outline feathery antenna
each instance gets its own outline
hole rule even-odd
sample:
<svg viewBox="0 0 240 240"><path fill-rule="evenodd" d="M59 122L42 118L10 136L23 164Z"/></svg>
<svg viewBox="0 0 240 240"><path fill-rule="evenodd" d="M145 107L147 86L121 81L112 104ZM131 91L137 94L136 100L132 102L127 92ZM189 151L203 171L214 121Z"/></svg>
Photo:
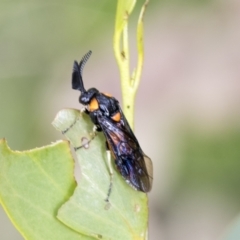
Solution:
<svg viewBox="0 0 240 240"><path fill-rule="evenodd" d="M87 61L90 57L92 53L91 49L89 52L85 54L79 64L78 65L77 61L74 61L72 76L72 88L78 90L80 90L82 92L86 92L85 88L84 87L82 76L83 69Z"/></svg>

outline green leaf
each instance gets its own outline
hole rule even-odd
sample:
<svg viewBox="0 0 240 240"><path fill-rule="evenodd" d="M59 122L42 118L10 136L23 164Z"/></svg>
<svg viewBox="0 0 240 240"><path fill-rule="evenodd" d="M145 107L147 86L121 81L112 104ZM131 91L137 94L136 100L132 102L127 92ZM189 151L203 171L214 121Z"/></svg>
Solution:
<svg viewBox="0 0 240 240"><path fill-rule="evenodd" d="M73 175L73 160L70 152L69 145L66 141L61 141L48 146L28 151L21 152L17 151L12 151L7 145L6 141L3 138L0 142L0 199L1 203L14 225L18 229L25 239L37 240L39 239L54 240L56 239L61 240L72 239L70 240L85 239L90 238L84 238L78 233L69 228L60 222L56 217L58 209L71 195L76 185Z"/></svg>
<svg viewBox="0 0 240 240"><path fill-rule="evenodd" d="M133 189L125 182L120 174L114 170L113 185L112 192L110 196L110 206L105 202L110 182L110 177L106 162L106 155L105 140L102 133L98 133L96 137L92 140L93 125L86 114L81 114L78 110L66 109L59 112L53 124L58 130L63 132L70 141L72 146L76 149L84 144L83 138L91 140L87 148L83 147L79 148L76 152L82 173L80 182L73 195L68 202L63 205L58 212L58 217L62 222L76 231L99 239L126 240L146 239L148 213L147 200L146 194Z"/></svg>

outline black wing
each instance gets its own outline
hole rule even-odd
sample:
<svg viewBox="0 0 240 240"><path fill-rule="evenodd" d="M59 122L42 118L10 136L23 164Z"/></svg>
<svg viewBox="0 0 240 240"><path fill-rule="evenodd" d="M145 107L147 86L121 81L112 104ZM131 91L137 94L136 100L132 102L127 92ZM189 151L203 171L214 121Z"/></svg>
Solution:
<svg viewBox="0 0 240 240"><path fill-rule="evenodd" d="M109 118L105 116L99 115L97 116L98 122L107 140L109 146L115 158L115 163L119 171L126 181L128 183L137 190L145 192L150 192L152 185L152 164L151 159L146 156L143 152L136 138L122 112L121 113L121 122L116 122Z"/></svg>

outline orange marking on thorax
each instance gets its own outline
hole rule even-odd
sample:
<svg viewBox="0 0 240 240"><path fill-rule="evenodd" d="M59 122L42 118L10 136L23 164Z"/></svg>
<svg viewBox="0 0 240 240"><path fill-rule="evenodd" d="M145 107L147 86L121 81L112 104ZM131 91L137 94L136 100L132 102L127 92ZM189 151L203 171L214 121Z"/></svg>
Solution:
<svg viewBox="0 0 240 240"><path fill-rule="evenodd" d="M112 95L108 93L101 93L104 95L108 97L112 97Z"/></svg>
<svg viewBox="0 0 240 240"><path fill-rule="evenodd" d="M117 122L119 122L121 118L120 112L117 112L116 114L111 117L111 119Z"/></svg>
<svg viewBox="0 0 240 240"><path fill-rule="evenodd" d="M91 112L98 109L99 107L98 100L97 102L96 98L93 98L90 103L89 106L89 111Z"/></svg>

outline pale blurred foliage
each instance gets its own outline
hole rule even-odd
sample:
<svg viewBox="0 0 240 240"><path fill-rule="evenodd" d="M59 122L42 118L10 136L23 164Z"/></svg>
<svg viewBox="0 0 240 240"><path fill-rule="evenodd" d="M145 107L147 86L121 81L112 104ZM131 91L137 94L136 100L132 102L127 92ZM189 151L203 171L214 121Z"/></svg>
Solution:
<svg viewBox="0 0 240 240"><path fill-rule="evenodd" d="M228 226L240 211L239 191L240 173L240 152L239 148L240 138L239 118L240 112L240 4L239 0L205 1L152 1L147 10L145 21L145 62L142 80L136 102L135 132L146 154L152 158L154 165L154 186L150 195L150 240L209 240L220 239ZM93 55L86 66L84 74L86 88L93 86L105 92L111 92L116 98L121 99L119 76L113 53L112 46L115 6L112 1L70 1L66 2L61 1L44 3L40 1L29 2L7 1L1 3L0 14L0 62L1 119L0 129L1 137L6 137L12 149L23 150L45 145L62 137L50 124L58 110L65 107L80 108L78 101L78 92L71 90L70 80L73 60L79 60L89 49L93 50ZM22 239L2 210L0 216L1 240ZM131 47L134 48L135 25L131 23ZM132 57L133 67L137 57ZM135 14L131 20L137 20Z"/></svg>

